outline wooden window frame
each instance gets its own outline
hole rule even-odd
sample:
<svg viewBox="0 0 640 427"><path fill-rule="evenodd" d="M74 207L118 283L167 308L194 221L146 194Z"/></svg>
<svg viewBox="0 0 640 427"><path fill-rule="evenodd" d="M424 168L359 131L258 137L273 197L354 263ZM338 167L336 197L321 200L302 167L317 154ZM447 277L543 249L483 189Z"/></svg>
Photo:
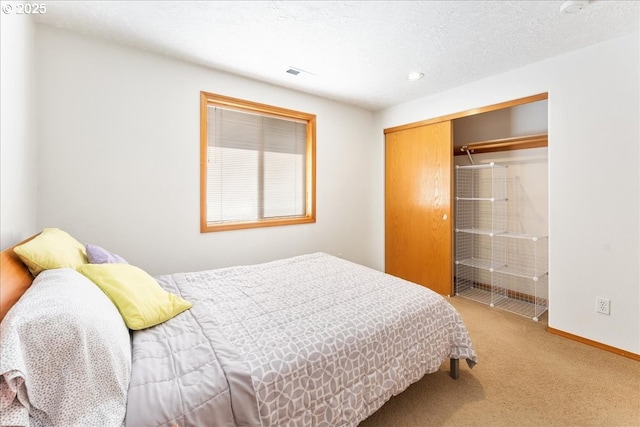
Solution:
<svg viewBox="0 0 640 427"><path fill-rule="evenodd" d="M315 162L316 140L316 115L259 103L201 91L200 97L200 233L240 229L244 229L310 223L314 223L316 219L316 183ZM207 219L207 177L208 141L207 122L209 105L246 112L279 117L285 119L304 120L307 124L305 167L305 213L301 216L282 218L271 218L248 221L239 221L219 223L210 223Z"/></svg>

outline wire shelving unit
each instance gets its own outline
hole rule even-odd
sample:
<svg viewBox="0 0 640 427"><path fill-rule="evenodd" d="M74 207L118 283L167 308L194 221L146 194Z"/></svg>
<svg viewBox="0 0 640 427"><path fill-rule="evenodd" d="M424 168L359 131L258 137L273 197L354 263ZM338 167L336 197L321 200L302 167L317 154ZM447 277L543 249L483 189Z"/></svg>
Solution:
<svg viewBox="0 0 640 427"><path fill-rule="evenodd" d="M548 307L548 237L515 232L509 229L507 218L511 203L507 195L507 165L489 164L456 167L455 228L455 291L457 295L538 320Z"/></svg>

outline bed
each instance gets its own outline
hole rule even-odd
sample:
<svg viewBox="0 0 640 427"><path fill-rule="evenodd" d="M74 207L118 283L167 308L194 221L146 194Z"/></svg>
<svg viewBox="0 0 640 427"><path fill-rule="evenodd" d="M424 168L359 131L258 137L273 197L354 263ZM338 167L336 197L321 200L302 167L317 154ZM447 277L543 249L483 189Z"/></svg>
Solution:
<svg viewBox="0 0 640 427"><path fill-rule="evenodd" d="M87 247L72 239L75 262L68 263L58 260L36 272L9 248L1 253L1 294L0 425L130 426L265 426L356 426L387 401L427 374L434 373L449 359L453 379L459 375L459 360L465 360L471 369L478 360L466 328L458 312L444 298L426 288L346 260L319 252L258 264L150 277L121 258L101 263L87 256ZM132 307L123 305L115 291L104 284L124 272L126 280L120 280L126 298L149 284L160 298L170 302L173 311L150 321L128 314ZM153 300L146 293L138 309Z"/></svg>

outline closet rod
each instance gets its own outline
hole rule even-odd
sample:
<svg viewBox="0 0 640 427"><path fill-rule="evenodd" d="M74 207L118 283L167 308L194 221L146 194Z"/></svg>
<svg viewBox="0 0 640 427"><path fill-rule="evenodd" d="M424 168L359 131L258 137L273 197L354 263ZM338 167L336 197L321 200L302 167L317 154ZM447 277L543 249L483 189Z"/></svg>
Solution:
<svg viewBox="0 0 640 427"><path fill-rule="evenodd" d="M460 147L453 153L457 155L468 153L479 153L514 150L531 148L548 147L548 134L538 134L519 137L514 137L467 144Z"/></svg>

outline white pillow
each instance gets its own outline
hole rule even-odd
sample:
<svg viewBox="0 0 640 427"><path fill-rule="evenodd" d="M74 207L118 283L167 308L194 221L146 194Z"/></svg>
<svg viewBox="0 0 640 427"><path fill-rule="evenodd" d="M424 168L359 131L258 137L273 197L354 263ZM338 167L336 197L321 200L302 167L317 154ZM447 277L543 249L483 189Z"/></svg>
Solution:
<svg viewBox="0 0 640 427"><path fill-rule="evenodd" d="M17 303L10 309L0 326L0 425L28 425L29 417L35 425L78 426L98 425L103 426L122 426L126 410L126 401L131 369L131 348L129 331L117 309L105 294L88 279L71 268L46 270L41 272Z"/></svg>

